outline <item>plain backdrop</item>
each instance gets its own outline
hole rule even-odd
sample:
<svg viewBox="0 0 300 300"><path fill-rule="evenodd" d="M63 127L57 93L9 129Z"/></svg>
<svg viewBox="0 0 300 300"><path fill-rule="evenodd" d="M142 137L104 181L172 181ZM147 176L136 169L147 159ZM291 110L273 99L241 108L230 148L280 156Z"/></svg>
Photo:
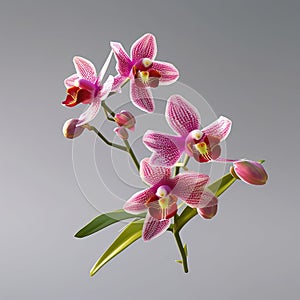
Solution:
<svg viewBox="0 0 300 300"><path fill-rule="evenodd" d="M74 0L58 1L3 1L0 5L0 54L1 112L0 185L1 200L0 219L1 253L0 258L0 298L5 300L20 299L164 299L258 299L298 299L300 279L299 209L298 182L300 63L300 1L256 0L133 1ZM72 62L73 56L80 55L91 60L99 70L109 51L109 41L121 41L127 51L136 39L149 31L157 37L159 60L172 62L180 70L180 81L200 93L212 108L216 116L225 115L233 120L232 132L226 143L226 156L234 158L266 159L265 166L269 174L269 181L265 187L254 187L238 182L220 198L220 210L213 220L193 219L182 232L183 241L188 244L190 273L184 275L180 265L173 261L180 257L172 236L168 233L149 243L137 242L108 264L93 278L88 277L90 268L113 240L125 224L117 224L85 239L79 240L73 237L74 233L101 211L116 209L136 190L143 187L126 155L117 153L95 139L92 133L86 132L73 143L62 136L61 129L65 120L79 115L84 107L69 109L60 105L65 96L64 79L75 71ZM148 116L139 116L140 125L145 118L150 129L161 128L167 130L162 114L163 109L157 101L157 121L152 123ZM128 90L111 101L111 106L117 108L128 102ZM148 153L139 141L143 131L137 129L136 143L139 160ZM104 119L102 114L94 124L102 124ZM106 131L108 136L113 137L111 125ZM118 160L125 162L126 168L118 166ZM134 112L139 113L132 105L128 105ZM110 71L115 73L113 61Z"/></svg>

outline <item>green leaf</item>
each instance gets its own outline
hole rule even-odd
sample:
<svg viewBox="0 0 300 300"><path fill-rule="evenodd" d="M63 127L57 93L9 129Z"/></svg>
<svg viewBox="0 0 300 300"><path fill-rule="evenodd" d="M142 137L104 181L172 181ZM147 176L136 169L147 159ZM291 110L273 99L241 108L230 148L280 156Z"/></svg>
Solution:
<svg viewBox="0 0 300 300"><path fill-rule="evenodd" d="M92 276L101 268L108 262L117 255L142 236L143 220L137 220L139 221L134 221L129 224L125 228L117 238L95 264L91 270L90 272L90 276Z"/></svg>
<svg viewBox="0 0 300 300"><path fill-rule="evenodd" d="M183 264L182 260L175 260L175 262L180 263L178 264Z"/></svg>
<svg viewBox="0 0 300 300"><path fill-rule="evenodd" d="M145 214L136 215L130 214L126 212L122 209L100 215L95 218L75 234L75 237L80 238L81 238L85 237L105 228L106 227L118 222L122 220L124 220L132 218L144 218Z"/></svg>

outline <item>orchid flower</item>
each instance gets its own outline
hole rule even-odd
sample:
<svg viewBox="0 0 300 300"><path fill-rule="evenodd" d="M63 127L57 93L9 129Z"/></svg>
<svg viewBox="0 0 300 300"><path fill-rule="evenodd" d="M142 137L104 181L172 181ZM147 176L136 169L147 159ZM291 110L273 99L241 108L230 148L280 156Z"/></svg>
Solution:
<svg viewBox="0 0 300 300"><path fill-rule="evenodd" d="M100 108L101 104L101 100L103 100L107 97L111 90L113 84L114 78L110 75L104 84L101 84L101 82L107 69L112 56L112 52L111 52L101 70L98 77L96 71L96 70L93 64L88 60L78 56L74 57L73 61L76 71L76 73L65 79L64 83L67 89L67 94L66 99L61 103L66 106L72 107L80 103L85 104L90 104L89 108L83 113L82 113L78 119L77 127L81 126L89 122L94 119L98 112Z"/></svg>
<svg viewBox="0 0 300 300"><path fill-rule="evenodd" d="M130 78L130 96L133 104L142 110L148 112L154 112L154 102L150 88L154 88L160 85L168 85L176 81L179 76L178 70L171 64L166 62L154 61L157 51L156 39L152 34L148 33L139 38L131 47L131 56L130 58L120 43L116 42L111 42L111 47L117 61L116 69L118 74L115 78L112 90L115 91L119 90L122 85Z"/></svg>
<svg viewBox="0 0 300 300"><path fill-rule="evenodd" d="M130 213L137 214L147 211L146 217L144 222L142 236L145 242L159 236L167 230L170 225L171 219L177 212L177 203L178 197L189 206L197 209L200 215L206 217L207 211L210 207L217 207L217 198L205 187L209 179L208 175L189 172L179 174L171 178L171 168L166 167L154 166L150 164L149 158L146 158L141 161L140 175L143 181L151 187L133 195L124 205L124 210Z"/></svg>
<svg viewBox="0 0 300 300"><path fill-rule="evenodd" d="M150 163L159 166L173 166L180 158L181 154L185 152L188 156L193 157L200 162L207 162L212 160L216 160L220 157L221 151L220 142L224 140L230 133L232 122L225 117L221 116L216 121L200 130L200 117L196 108L192 106L189 102L179 95L173 95L168 100L165 115L167 121L170 127L178 134L177 136L151 131L147 131L142 139L144 143L153 153L150 159Z"/></svg>

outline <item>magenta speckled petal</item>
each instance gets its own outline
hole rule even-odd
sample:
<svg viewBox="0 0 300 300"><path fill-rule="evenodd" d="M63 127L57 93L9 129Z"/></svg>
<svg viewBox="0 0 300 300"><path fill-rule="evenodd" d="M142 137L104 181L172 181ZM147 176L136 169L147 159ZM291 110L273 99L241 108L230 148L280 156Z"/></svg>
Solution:
<svg viewBox="0 0 300 300"><path fill-rule="evenodd" d="M76 55L73 59L73 62L77 73L79 77L81 77L93 83L95 83L97 80L97 75L96 70L94 66L91 62L84 58L77 56Z"/></svg>
<svg viewBox="0 0 300 300"><path fill-rule="evenodd" d="M133 64L131 60L121 44L117 42L111 42L110 44L113 51L114 52L117 63L116 68L117 72L122 76L124 76L128 77L132 68Z"/></svg>
<svg viewBox="0 0 300 300"><path fill-rule="evenodd" d="M156 166L151 165L150 163L150 159L149 158L145 158L141 161L140 166L140 176L144 182L150 185L154 185L158 183L164 179L169 179L171 175L171 168Z"/></svg>
<svg viewBox="0 0 300 300"><path fill-rule="evenodd" d="M175 67L175 66L171 64L166 62L154 61L152 66L151 68L155 70L160 72L161 77L159 80L159 84L162 85L168 85L173 83L177 80L179 76L179 72Z"/></svg>
<svg viewBox="0 0 300 300"><path fill-rule="evenodd" d="M157 51L157 46L155 37L152 34L148 33L139 38L137 41L135 41L131 48L131 57L133 61L137 61L140 59L144 58L148 58L152 60L156 57Z"/></svg>
<svg viewBox="0 0 300 300"><path fill-rule="evenodd" d="M170 127L177 133L182 136L187 136L192 130L199 129L200 125L200 117L198 112L196 108L186 101L182 96L178 95L172 95L168 100L165 115L167 121Z"/></svg>
<svg viewBox="0 0 300 300"><path fill-rule="evenodd" d="M151 198L155 196L155 191L151 188L149 188L140 192L135 193L130 199L126 201L123 207L123 208L126 212L136 214L141 213L147 210L147 208L145 205L146 202Z"/></svg>
<svg viewBox="0 0 300 300"><path fill-rule="evenodd" d="M209 178L209 176L205 174L202 174L189 172L187 173L183 173L179 174L173 179L176 183L175 187L173 188L172 193L173 194L182 200L186 202L189 206L194 207L199 207L194 205L199 205L200 199L201 194L202 194L205 186L208 182Z"/></svg>
<svg viewBox="0 0 300 300"><path fill-rule="evenodd" d="M181 155L184 150L184 139L181 137L159 133L152 131L148 130L143 137L143 141L146 146L150 150L154 152L150 158L150 163L154 165L165 166L173 166L179 159Z"/></svg>
<svg viewBox="0 0 300 300"><path fill-rule="evenodd" d="M130 93L131 99L134 105L138 107L140 109L146 112L151 113L154 111L154 102L152 94L150 89L151 88L142 86L142 87L137 86L133 80L131 80L130 83Z"/></svg>
<svg viewBox="0 0 300 300"><path fill-rule="evenodd" d="M218 200L216 196L210 191L208 189L200 190L199 188L199 195L197 195L195 194L196 197L191 197L185 201L187 205L188 205L193 208L205 208L214 206L218 204Z"/></svg>
<svg viewBox="0 0 300 300"><path fill-rule="evenodd" d="M112 88L112 92L121 92L121 88L122 86L128 78L129 77L118 75L114 77L114 82Z"/></svg>
<svg viewBox="0 0 300 300"><path fill-rule="evenodd" d="M168 228L170 226L171 220L169 219L163 220L159 220L154 218L148 213L145 219L143 228L142 237L144 241L148 241L157 237L164 233Z"/></svg>
<svg viewBox="0 0 300 300"><path fill-rule="evenodd" d="M232 121L227 118L223 116L221 116L214 122L202 129L201 131L208 135L210 135L219 138L221 142L222 141L229 135L231 129Z"/></svg>

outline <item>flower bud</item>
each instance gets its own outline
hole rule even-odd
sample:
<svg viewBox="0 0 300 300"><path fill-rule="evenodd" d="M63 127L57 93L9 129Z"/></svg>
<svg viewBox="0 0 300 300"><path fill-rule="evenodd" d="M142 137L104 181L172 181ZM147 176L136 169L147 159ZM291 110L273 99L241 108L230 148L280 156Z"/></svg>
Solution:
<svg viewBox="0 0 300 300"><path fill-rule="evenodd" d="M268 178L268 176L263 166L259 163L254 161L246 160L241 160L233 163L233 167L231 167L230 171L233 176L234 177L243 181L249 184L256 185L261 185L265 184Z"/></svg>
<svg viewBox="0 0 300 300"><path fill-rule="evenodd" d="M128 139L128 134L127 130L123 127L116 127L114 130L114 131L121 139L126 140Z"/></svg>
<svg viewBox="0 0 300 300"><path fill-rule="evenodd" d="M81 126L77 127L76 126L79 121L78 119L70 119L65 122L65 123L62 130L63 131L63 135L67 138L72 139L77 137L82 134L83 130L84 132L84 127Z"/></svg>
<svg viewBox="0 0 300 300"><path fill-rule="evenodd" d="M136 121L134 116L129 112L124 110L120 111L122 112L116 114L114 119L115 119L116 122L121 128L122 126L128 129L133 131L134 130Z"/></svg>
<svg viewBox="0 0 300 300"><path fill-rule="evenodd" d="M215 206L211 206L203 208L198 208L197 210L200 216L201 216L205 219L209 219L213 218L216 214L217 213L218 205L213 205Z"/></svg>

